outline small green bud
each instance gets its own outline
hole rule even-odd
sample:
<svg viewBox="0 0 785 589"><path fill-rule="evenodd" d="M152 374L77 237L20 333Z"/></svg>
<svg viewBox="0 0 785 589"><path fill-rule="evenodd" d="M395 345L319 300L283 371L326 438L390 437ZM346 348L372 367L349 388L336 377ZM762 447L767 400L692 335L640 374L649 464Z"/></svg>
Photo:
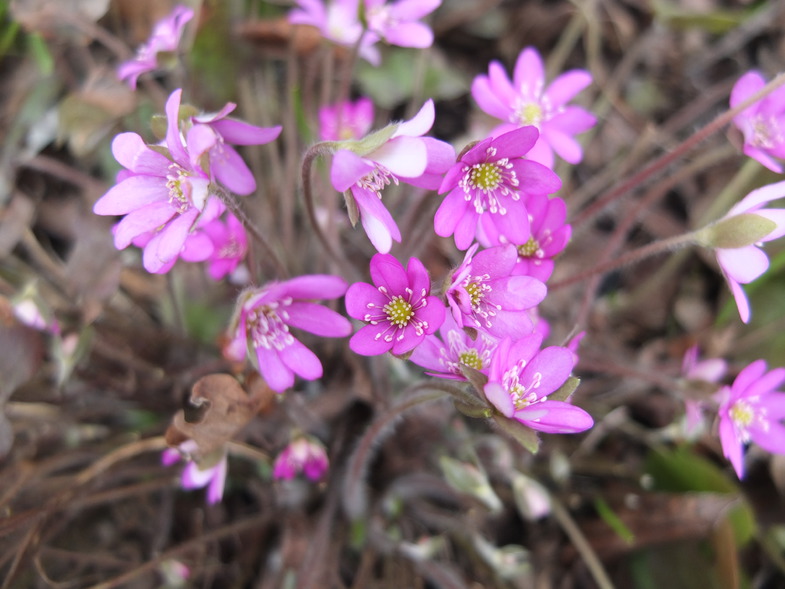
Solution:
<svg viewBox="0 0 785 589"><path fill-rule="evenodd" d="M773 221L760 215L752 213L746 213L719 220L695 233L695 239L704 247L726 249L736 249L755 244L770 234L777 228L777 224Z"/></svg>

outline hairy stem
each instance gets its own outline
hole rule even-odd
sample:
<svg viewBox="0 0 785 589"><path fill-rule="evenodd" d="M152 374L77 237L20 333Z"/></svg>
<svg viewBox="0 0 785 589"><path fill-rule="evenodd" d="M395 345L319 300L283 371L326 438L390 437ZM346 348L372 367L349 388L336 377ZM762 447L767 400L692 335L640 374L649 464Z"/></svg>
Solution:
<svg viewBox="0 0 785 589"><path fill-rule="evenodd" d="M618 258L598 264L593 267L550 285L551 290L565 287L599 274L603 274L621 267L639 262L654 255L679 249L695 243L694 234L692 232L653 242L639 248L630 251Z"/></svg>
<svg viewBox="0 0 785 589"><path fill-rule="evenodd" d="M652 162L641 171L629 178L603 197L599 199L579 213L574 222L574 226L579 226L592 218L610 204L628 193L684 155L694 147L732 121L732 119L745 109L763 98L785 83L785 72L777 76L763 88L745 101L715 118L714 120L685 140L672 151L664 154Z"/></svg>

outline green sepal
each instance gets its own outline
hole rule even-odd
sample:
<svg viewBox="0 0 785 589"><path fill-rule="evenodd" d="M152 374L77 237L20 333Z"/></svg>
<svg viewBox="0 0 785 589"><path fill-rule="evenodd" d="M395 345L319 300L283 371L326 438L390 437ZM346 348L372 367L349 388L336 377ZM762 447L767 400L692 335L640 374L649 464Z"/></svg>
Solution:
<svg viewBox="0 0 785 589"><path fill-rule="evenodd" d="M511 436L527 450L533 454L538 453L540 441L536 432L517 421L513 419L507 418L502 415L498 414L493 416L493 420L503 431Z"/></svg>
<svg viewBox="0 0 785 589"><path fill-rule="evenodd" d="M704 228L696 233L696 238L698 242L706 247L725 249L735 249L745 247L759 242L778 228L775 222L765 217L752 213L745 213L720 220Z"/></svg>
<svg viewBox="0 0 785 589"><path fill-rule="evenodd" d="M570 376L561 387L549 395L548 396L548 400L566 401L574 392L580 384L580 379L576 377Z"/></svg>

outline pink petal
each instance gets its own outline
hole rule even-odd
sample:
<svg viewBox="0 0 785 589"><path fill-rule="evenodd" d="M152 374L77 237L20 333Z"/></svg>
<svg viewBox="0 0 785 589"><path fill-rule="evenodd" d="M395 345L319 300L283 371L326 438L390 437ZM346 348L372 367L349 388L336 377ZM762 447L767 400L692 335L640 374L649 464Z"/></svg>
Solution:
<svg viewBox="0 0 785 589"><path fill-rule="evenodd" d="M210 156L210 167L216 178L219 182L232 192L239 195L247 195L253 193L256 189L256 182L253 175L240 155L230 146L225 144L211 151Z"/></svg>
<svg viewBox="0 0 785 589"><path fill-rule="evenodd" d="M367 314L369 309L368 305L373 304L374 306L383 307L389 299L379 292L378 289L367 283L358 282L351 285L346 292L345 303L348 315L356 319L361 320Z"/></svg>
<svg viewBox="0 0 785 589"><path fill-rule="evenodd" d="M399 124L392 138L404 136L415 137L419 137L427 133L432 127L435 117L435 107L432 99L428 99L423 105L416 115L411 119Z"/></svg>
<svg viewBox="0 0 785 589"><path fill-rule="evenodd" d="M752 191L729 210L725 216L726 218L731 216L746 212L755 212L765 204L781 198L785 198L785 181L779 182L767 185Z"/></svg>
<svg viewBox="0 0 785 589"><path fill-rule="evenodd" d="M737 435L731 420L727 417L721 415L719 426L719 435L724 456L730 461L740 480L744 477L743 445Z"/></svg>
<svg viewBox="0 0 785 589"><path fill-rule="evenodd" d="M368 156L386 168L395 175L411 178L419 176L425 171L427 164L427 149L422 140L418 138L405 136L399 136L386 143L381 147Z"/></svg>
<svg viewBox="0 0 785 589"><path fill-rule="evenodd" d="M370 264L370 274L374 285L385 288L389 296L393 296L404 293L405 289L409 286L407 275L402 265L394 256L387 254L375 254L372 258Z"/></svg>
<svg viewBox="0 0 785 589"><path fill-rule="evenodd" d="M321 378L323 371L322 364L316 355L299 341L295 339L291 344L279 351L279 355L285 366L300 377L307 380L315 380Z"/></svg>
<svg viewBox="0 0 785 589"><path fill-rule="evenodd" d="M285 281L283 284L285 288L285 295L294 299L333 299L341 296L346 292L347 284L341 277L330 275L304 275Z"/></svg>
<svg viewBox="0 0 785 589"><path fill-rule="evenodd" d="M492 116L502 120L507 120L512 112L511 107L501 102L491 86L489 78L484 75L479 75L473 80L471 88L471 95L482 111Z"/></svg>
<svg viewBox="0 0 785 589"><path fill-rule="evenodd" d="M424 48L430 47L433 42L433 31L426 25L419 22L409 22L405 23L401 23L385 31L384 36L388 43L401 47Z"/></svg>
<svg viewBox="0 0 785 589"><path fill-rule="evenodd" d="M333 156L330 176L333 187L340 192L346 191L364 176L375 169L374 165L351 151L342 149L337 151Z"/></svg>
<svg viewBox="0 0 785 589"><path fill-rule="evenodd" d="M754 245L732 249L715 249L718 262L728 276L738 283L745 284L751 282L761 276L768 269L769 261L765 253Z"/></svg>
<svg viewBox="0 0 785 589"><path fill-rule="evenodd" d="M278 351L261 347L257 347L256 352L259 370L268 385L275 391L280 393L294 385L294 374L291 369L286 366L279 356Z"/></svg>
<svg viewBox="0 0 785 589"><path fill-rule="evenodd" d="M572 371L573 365L573 354L565 348L555 346L546 348L538 353L523 370L520 377L520 383L524 386L527 393L536 392L538 399L546 396L558 389L567 379Z"/></svg>
<svg viewBox="0 0 785 589"><path fill-rule="evenodd" d="M734 108L759 91L765 86L766 82L762 75L758 72L753 70L744 74L735 84L731 92L730 99L730 107ZM751 110L758 107L754 105L746 110Z"/></svg>
<svg viewBox="0 0 785 589"><path fill-rule="evenodd" d="M741 320L745 323L748 323L751 315L748 299L740 285L726 274L724 274L729 287L734 298L740 315Z"/></svg>
<svg viewBox="0 0 785 589"><path fill-rule="evenodd" d="M388 342L382 337L375 337L384 330L383 326L366 325L359 330L349 341L349 346L351 350L360 355L369 356L382 354L388 351L392 348L392 342Z"/></svg>
<svg viewBox="0 0 785 589"><path fill-rule="evenodd" d="M114 186L97 201L93 208L93 212L100 215L123 215L156 203L167 204L172 211L172 205L168 205L169 193L163 178L154 176L135 175L127 178Z"/></svg>
<svg viewBox="0 0 785 589"><path fill-rule="evenodd" d="M189 157L182 143L181 133L179 127L179 109L181 100L182 90L177 89L171 93L166 103L165 111L167 118L167 123L166 144L174 160L182 166L189 166Z"/></svg>
<svg viewBox="0 0 785 589"><path fill-rule="evenodd" d="M212 128L219 133L223 138L225 142L235 145L259 145L268 143L274 140L279 136L282 129L282 126L266 127L260 127L238 120L226 118L211 123Z"/></svg>
<svg viewBox="0 0 785 589"><path fill-rule="evenodd" d="M539 93L543 86L545 77L543 62L538 52L530 47L526 47L519 55L516 61L513 77L513 82L516 89L520 92L525 88L530 92L536 91L535 97L539 97Z"/></svg>
<svg viewBox="0 0 785 589"><path fill-rule="evenodd" d="M149 231L153 231L168 221L175 213L169 202L161 202L152 204L132 212L127 215L115 226L114 233L114 244L117 249L123 249L129 246L133 239L139 235Z"/></svg>
<svg viewBox="0 0 785 589"><path fill-rule="evenodd" d="M497 98L500 102L508 107L508 112L512 113L512 108L518 97L518 93L514 89L505 69L498 61L491 61L489 65L489 74L490 86L493 90Z"/></svg>
<svg viewBox="0 0 785 589"><path fill-rule="evenodd" d="M486 399L497 408L502 415L509 418L514 414L515 410L511 395L499 382L490 382L485 385L483 391Z"/></svg>
<svg viewBox="0 0 785 589"><path fill-rule="evenodd" d="M165 176L168 167L172 162L162 154L150 149L138 134L130 132L126 132L117 135L112 142L112 152L115 158L122 166L135 173L156 176Z"/></svg>
<svg viewBox="0 0 785 589"><path fill-rule="evenodd" d="M545 93L545 97L550 100L553 107L557 108L568 102L592 82L592 76L588 71L582 70L571 70L560 75L552 81Z"/></svg>
<svg viewBox="0 0 785 589"><path fill-rule="evenodd" d="M295 301L287 307L288 317L285 322L291 326L296 327L317 335L325 337L345 337L350 335L353 331L351 323L344 317L336 312L319 304Z"/></svg>
<svg viewBox="0 0 785 589"><path fill-rule="evenodd" d="M581 146L573 137L554 128L549 128L547 124L543 127L543 137L560 157L569 163L576 164L582 160L583 154Z"/></svg>
<svg viewBox="0 0 785 589"><path fill-rule="evenodd" d="M566 402L549 400L531 405L523 409L515 411L514 418L535 430L545 433L558 433L562 434L582 432L592 427L594 422L590 415L582 409Z"/></svg>

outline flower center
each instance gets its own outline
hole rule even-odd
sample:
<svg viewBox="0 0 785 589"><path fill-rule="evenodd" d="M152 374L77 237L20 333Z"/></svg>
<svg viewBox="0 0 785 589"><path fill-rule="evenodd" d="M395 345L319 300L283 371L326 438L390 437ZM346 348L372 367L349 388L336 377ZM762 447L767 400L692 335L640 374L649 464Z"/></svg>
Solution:
<svg viewBox="0 0 785 589"><path fill-rule="evenodd" d="M520 381L520 375L526 363L522 361L519 362L504 374L502 378L502 385L508 390L516 410L520 410L533 404L542 401L546 397L538 398L536 390L540 386L542 378L542 373L536 373L532 382L528 390Z"/></svg>
<svg viewBox="0 0 785 589"><path fill-rule="evenodd" d="M516 109L515 117L522 126L531 125L537 126L542 122L544 113L539 103L529 102L523 104Z"/></svg>
<svg viewBox="0 0 785 589"><path fill-rule="evenodd" d="M484 285L479 282L471 282L464 288L469 296L470 301L473 308L477 307L483 299L485 295L485 291L487 290L487 285Z"/></svg>
<svg viewBox="0 0 785 589"><path fill-rule="evenodd" d="M540 243L532 236L525 244L518 246L517 250L520 257L533 257L539 253L541 258Z"/></svg>
<svg viewBox="0 0 785 589"><path fill-rule="evenodd" d="M177 212L181 214L185 212L191 207L192 199L192 186L187 173L179 165L173 164L169 167L170 173L166 176L167 180L166 185L169 191L169 203L173 205Z"/></svg>
<svg viewBox="0 0 785 589"><path fill-rule="evenodd" d="M246 318L248 332L251 336L254 347L259 348L281 350L290 345L294 341L294 337L289 333L289 326L283 321L289 318L285 308L291 304L292 299L284 299L276 302L265 304L249 312Z"/></svg>
<svg viewBox="0 0 785 589"><path fill-rule="evenodd" d="M459 354L458 358L460 363L464 365L477 370L481 370L484 368L483 361L477 350L473 348L469 348Z"/></svg>
<svg viewBox="0 0 785 589"><path fill-rule="evenodd" d="M357 181L356 186L374 193L380 200L382 197L381 192L384 188L392 183L398 184L398 179L387 169L377 164L375 169L367 174Z"/></svg>
<svg viewBox="0 0 785 589"><path fill-rule="evenodd" d="M734 423L742 429L746 429L754 421L755 414L751 406L743 401L737 401L731 408L729 413Z"/></svg>
<svg viewBox="0 0 785 589"><path fill-rule="evenodd" d="M381 309L386 313L388 321L394 325L401 328L406 326L414 315L414 311L412 305L401 297L400 295L396 295Z"/></svg>
<svg viewBox="0 0 785 589"><path fill-rule="evenodd" d="M482 215L486 210L492 213L504 215L507 211L501 199L508 196L514 201L521 199L518 190L519 182L513 165L507 157L479 163L470 166L466 165L462 168L463 175L458 184L465 194L465 201L471 201L477 213ZM488 147L486 151L486 159L491 159L496 155L497 151L495 147Z"/></svg>
<svg viewBox="0 0 785 589"><path fill-rule="evenodd" d="M497 189L503 178L496 163L485 163L475 164L471 169L468 182L472 187L487 191Z"/></svg>

